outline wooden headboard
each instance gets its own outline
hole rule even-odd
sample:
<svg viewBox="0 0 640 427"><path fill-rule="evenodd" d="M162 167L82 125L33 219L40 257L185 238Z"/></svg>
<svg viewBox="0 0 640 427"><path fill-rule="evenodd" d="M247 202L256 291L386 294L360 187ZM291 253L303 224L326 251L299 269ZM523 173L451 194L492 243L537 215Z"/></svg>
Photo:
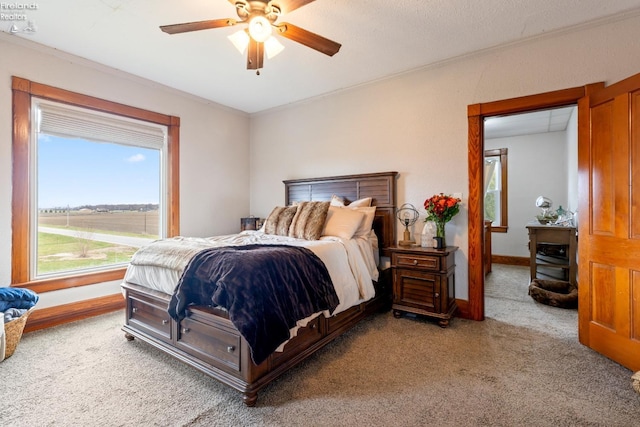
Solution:
<svg viewBox="0 0 640 427"><path fill-rule="evenodd" d="M372 205L377 207L373 227L378 237L381 255L388 256L388 248L396 243L396 186L397 172L384 172L380 173L363 174L329 177L288 180L283 181L285 185L285 204L289 205L295 202L308 201L329 201L333 195L340 196L348 202L367 197L372 197Z"/></svg>

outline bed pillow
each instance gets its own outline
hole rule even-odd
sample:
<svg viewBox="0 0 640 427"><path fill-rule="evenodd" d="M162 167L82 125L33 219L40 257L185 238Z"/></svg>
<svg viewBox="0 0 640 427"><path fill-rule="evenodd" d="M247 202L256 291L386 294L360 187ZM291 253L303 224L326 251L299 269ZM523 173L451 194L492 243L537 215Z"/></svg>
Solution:
<svg viewBox="0 0 640 427"><path fill-rule="evenodd" d="M333 206L337 207L341 207L345 206L345 202L343 198L334 194L334 195L331 196L330 205Z"/></svg>
<svg viewBox="0 0 640 427"><path fill-rule="evenodd" d="M290 206L286 207L275 207L265 221L263 227L265 234L288 236L290 227L299 206Z"/></svg>
<svg viewBox="0 0 640 427"><path fill-rule="evenodd" d="M372 202L372 197L366 197L368 198L363 198L356 200L352 202L348 205L350 207L370 207ZM335 206L340 207L347 206L344 199L344 198L336 195L332 195L330 203L331 203L331 206Z"/></svg>
<svg viewBox="0 0 640 427"><path fill-rule="evenodd" d="M301 202L298 206L289 231L289 236L300 239L313 240L318 240L321 236L326 219L330 202Z"/></svg>
<svg viewBox="0 0 640 427"><path fill-rule="evenodd" d="M360 226L365 216L363 212L358 211L354 209L347 209L334 206L330 206L328 210L327 217L322 234L325 236L335 236L347 240L351 239Z"/></svg>
<svg viewBox="0 0 640 427"><path fill-rule="evenodd" d="M370 207L372 203L372 198L370 197L366 197L368 198L362 198L354 201L349 204L348 207Z"/></svg>
<svg viewBox="0 0 640 427"><path fill-rule="evenodd" d="M351 207L351 205L345 209L351 209L364 214L365 215L359 227L355 232L354 237L359 237L367 239L369 238L369 235L372 229L373 223L375 217L376 207Z"/></svg>

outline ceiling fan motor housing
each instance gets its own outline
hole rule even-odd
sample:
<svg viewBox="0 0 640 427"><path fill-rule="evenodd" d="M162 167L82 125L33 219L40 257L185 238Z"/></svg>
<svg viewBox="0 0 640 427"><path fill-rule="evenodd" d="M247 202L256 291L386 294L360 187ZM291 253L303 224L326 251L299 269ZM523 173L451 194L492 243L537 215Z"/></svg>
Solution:
<svg viewBox="0 0 640 427"><path fill-rule="evenodd" d="M243 21L251 20L254 16L263 16L272 24L277 20L281 13L280 8L276 5L269 5L267 0L249 0L247 1L237 1L235 4L238 17Z"/></svg>

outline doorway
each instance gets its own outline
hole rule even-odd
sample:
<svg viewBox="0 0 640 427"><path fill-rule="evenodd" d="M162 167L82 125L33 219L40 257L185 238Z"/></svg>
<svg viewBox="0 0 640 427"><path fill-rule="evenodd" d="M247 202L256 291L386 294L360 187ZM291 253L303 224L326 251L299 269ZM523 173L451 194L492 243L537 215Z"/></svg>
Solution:
<svg viewBox="0 0 640 427"><path fill-rule="evenodd" d="M460 307L463 316L475 320L484 320L485 313L484 296L484 266L483 259L485 253L484 240L484 179L483 175L484 167L484 119L493 116L509 115L577 104L578 100L585 95L585 87L577 87L557 91L500 101L470 105L468 109L468 140L469 212L469 288L468 292L469 298L468 305Z"/></svg>
<svg viewBox="0 0 640 427"><path fill-rule="evenodd" d="M565 211L564 218L578 209L577 105L566 106L504 116L485 117L483 132L485 158L483 184L485 189L484 200L485 219L491 220L491 253L494 263L529 266L528 234L526 226L537 221L535 217L543 212L536 205L536 200L542 195L548 203L547 212Z"/></svg>

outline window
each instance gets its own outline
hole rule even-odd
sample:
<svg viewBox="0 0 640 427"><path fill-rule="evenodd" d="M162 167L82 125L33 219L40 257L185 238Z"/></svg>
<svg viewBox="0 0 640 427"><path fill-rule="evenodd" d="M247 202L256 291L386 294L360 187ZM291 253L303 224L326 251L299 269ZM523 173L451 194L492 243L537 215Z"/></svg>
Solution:
<svg viewBox="0 0 640 427"><path fill-rule="evenodd" d="M34 164L29 168L33 171L30 238L32 250L31 275L33 279L82 271L110 269L116 266L125 266L137 248L155 239L165 237L163 226L165 199L162 189L166 187L166 127L71 107L34 97L32 101L32 133L29 147Z"/></svg>
<svg viewBox="0 0 640 427"><path fill-rule="evenodd" d="M506 232L508 228L507 189L507 148L500 148L502 149L486 150L484 156L484 184L485 190L484 203L485 219L492 221L492 231L499 232Z"/></svg>
<svg viewBox="0 0 640 427"><path fill-rule="evenodd" d="M120 279L131 256L140 245L151 239L178 234L178 167L179 119L54 88L14 77L13 84L14 129L13 140L13 201L12 284L44 291Z"/></svg>

